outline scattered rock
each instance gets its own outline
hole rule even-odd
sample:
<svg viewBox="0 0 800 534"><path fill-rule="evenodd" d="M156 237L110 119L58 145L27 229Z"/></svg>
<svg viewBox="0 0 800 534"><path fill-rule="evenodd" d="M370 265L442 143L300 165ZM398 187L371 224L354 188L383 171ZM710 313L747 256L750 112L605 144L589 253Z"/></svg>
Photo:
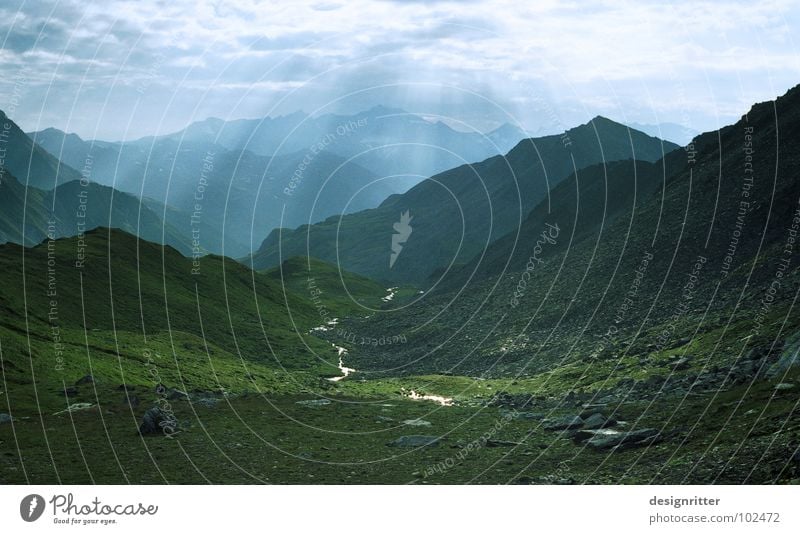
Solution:
<svg viewBox="0 0 800 534"><path fill-rule="evenodd" d="M521 412L514 410L507 410L501 409L500 414L503 417L512 420L537 420L539 421L545 419L545 414L536 412Z"/></svg>
<svg viewBox="0 0 800 534"><path fill-rule="evenodd" d="M547 423L544 427L545 430L553 431L577 429L584 425L584 421L578 416L566 416L564 417L547 421Z"/></svg>
<svg viewBox="0 0 800 534"><path fill-rule="evenodd" d="M411 448L429 446L439 446L440 438L432 436L416 435L405 435L407 436L402 436L387 444L388 446L397 447Z"/></svg>
<svg viewBox="0 0 800 534"><path fill-rule="evenodd" d="M780 383L776 385L774 389L777 391L783 391L792 389L796 386L795 385L790 383Z"/></svg>
<svg viewBox="0 0 800 534"><path fill-rule="evenodd" d="M81 378L75 382L76 387L77 386L91 384L95 384L95 381L92 375L86 375Z"/></svg>
<svg viewBox="0 0 800 534"><path fill-rule="evenodd" d="M168 413L158 407L154 407L147 410L144 415L142 422L139 428L140 435L161 435L174 433L177 428L177 421L174 414Z"/></svg>
<svg viewBox="0 0 800 534"><path fill-rule="evenodd" d="M494 407L516 408L531 407L534 401L533 396L528 394L513 394L503 391L497 393L488 401L487 406Z"/></svg>
<svg viewBox="0 0 800 534"><path fill-rule="evenodd" d="M379 422L393 422L394 420L393 418L380 415L379 414L376 418L376 421Z"/></svg>
<svg viewBox="0 0 800 534"><path fill-rule="evenodd" d="M599 413L594 413L584 420L583 428L588 429L600 429L616 425L616 421L612 418L606 418L603 414Z"/></svg>
<svg viewBox="0 0 800 534"><path fill-rule="evenodd" d="M601 412L608 408L608 403L587 403L582 405L584 412L588 415L590 415L597 412ZM582 413L580 417L584 417Z"/></svg>
<svg viewBox="0 0 800 534"><path fill-rule="evenodd" d="M313 399L309 400L297 401L296 404L300 405L313 407L318 406L322 406L331 404L331 401L328 399Z"/></svg>
<svg viewBox="0 0 800 534"><path fill-rule="evenodd" d="M420 419L408 419L410 420L405 420L404 419L403 424L409 426L431 426L432 424L431 422Z"/></svg>
<svg viewBox="0 0 800 534"><path fill-rule="evenodd" d="M0 413L0 424L9 423L13 422L13 418L8 414L4 413Z"/></svg>

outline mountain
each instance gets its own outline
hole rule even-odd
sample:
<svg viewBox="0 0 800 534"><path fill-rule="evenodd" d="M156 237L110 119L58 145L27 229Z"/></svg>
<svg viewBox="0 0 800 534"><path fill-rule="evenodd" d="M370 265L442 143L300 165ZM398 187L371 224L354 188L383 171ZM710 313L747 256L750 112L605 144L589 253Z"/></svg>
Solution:
<svg viewBox="0 0 800 534"><path fill-rule="evenodd" d="M595 237L600 229L610 227L620 218L627 220L664 185L665 171L663 164L637 160L624 160L592 165L572 174L551 191L548 201L540 203L521 224L519 230L508 233L491 243L481 255L474 258L467 264L456 269L440 285L439 290L458 289L471 283L489 278L494 279L505 274L524 271L530 258L530 244L541 242L541 232L557 226L551 233L558 233L561 239L555 242L545 241L549 251L562 250L587 238Z"/></svg>
<svg viewBox="0 0 800 534"><path fill-rule="evenodd" d="M47 151L31 140L4 112L0 110L0 167L5 168L25 184L42 189L54 189L57 185L70 181L78 180L82 177L78 171L71 167L62 163ZM0 182L5 177L0 173Z"/></svg>
<svg viewBox="0 0 800 534"><path fill-rule="evenodd" d="M0 243L10 242L30 246L36 245L49 238L79 236L98 227L106 226L126 231L154 242L171 245L185 255L193 255L192 235L182 233L170 225L165 224L157 212L144 204L134 196L116 191L109 187L85 181L74 181L63 184L50 191L24 186L10 173L6 172L0 188Z"/></svg>
<svg viewBox="0 0 800 534"><path fill-rule="evenodd" d="M196 260L182 256L174 249L145 241L118 230L98 228L80 237L61 239L29 248L8 244L0 246L0 329L3 342L2 366L8 399L18 412L64 409L64 379L71 383L85 375L92 375L92 388L109 400L111 408L130 391L149 399L158 384L189 390L202 387L210 396L221 391L298 391L317 383L320 376L337 376L338 353L328 344L308 332L323 321L306 290L299 294L287 291L271 277L254 273L234 261L212 255ZM79 250L85 258L79 265L74 261ZM38 394L30 386L35 375Z"/></svg>
<svg viewBox="0 0 800 534"><path fill-rule="evenodd" d="M376 175L357 164L325 150L305 150L271 157L258 155L248 150L230 149L196 135L181 139L171 136L120 143L85 141L74 135L50 129L30 134L32 138L68 163L84 169L89 179L144 198L145 203L155 202L169 207L163 215L171 224L187 235L197 235L205 250L239 257L251 252L252 235L258 235L258 241L273 228L283 225L293 226L321 220L331 215L356 211L376 206L393 191L390 181L377 179Z"/></svg>
<svg viewBox="0 0 800 534"><path fill-rule="evenodd" d="M392 193L403 192L423 179L453 167L505 153L525 137L524 131L507 123L486 134L457 131L440 121L429 120L403 110L384 106L377 106L363 112L351 115L325 114L315 117L298 112L282 117L225 121L213 118L191 124L186 129L164 137L178 141L217 144L234 151L248 150L263 156L285 155L294 152L307 152L315 145L322 143L326 150L363 167L382 178L386 178Z"/></svg>
<svg viewBox="0 0 800 534"><path fill-rule="evenodd" d="M687 395L687 391L715 391L789 374L800 318L793 304L800 282L796 237L800 224L800 161L796 140L800 134L800 85L775 101L757 104L735 124L697 136L685 150L672 151L655 164L631 161L588 167L571 175L531 212L519 228L491 244L443 286L395 312L351 321L344 328L409 333L402 350L390 346L352 354L347 364L364 371L418 374L437 372L491 376L539 376L543 387L555 386L602 396Z"/></svg>
<svg viewBox="0 0 800 534"><path fill-rule="evenodd" d="M530 139L521 142L505 156L496 156L478 163L460 166L425 180L404 194L391 196L377 208L341 217L332 217L320 223L291 230L274 230L248 261L258 269L274 266L286 257L307 254L342 266L346 269L374 279L395 283L436 284L439 275L470 260L494 240L518 227L533 207L547 197L548 191L578 169L603 162L631 159L655 161L678 146L646 135L602 117L597 117L588 123L569 130L563 134ZM403 213L409 217L410 232L402 223ZM394 246L400 245L399 254L392 254ZM393 240L404 238L406 242L393 244Z"/></svg>
<svg viewBox="0 0 800 534"><path fill-rule="evenodd" d="M681 124L666 122L655 124L644 124L634 122L627 124L632 128L663 139L676 143L681 146L685 146L690 143L692 139L700 133L696 130Z"/></svg>

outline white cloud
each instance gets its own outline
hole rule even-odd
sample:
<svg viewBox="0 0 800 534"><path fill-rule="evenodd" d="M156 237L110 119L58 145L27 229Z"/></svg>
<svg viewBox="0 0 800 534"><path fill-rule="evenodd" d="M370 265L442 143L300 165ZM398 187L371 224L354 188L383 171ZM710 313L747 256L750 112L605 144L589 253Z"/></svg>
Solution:
<svg viewBox="0 0 800 534"><path fill-rule="evenodd" d="M25 63L49 84L56 67L61 91L49 91L49 109L77 100L85 103L82 115L69 127L82 133L98 128L89 99L69 92L83 82L83 91L122 92L108 97L115 106L138 105L138 113L147 115L141 104L174 107L148 111L176 128L211 106L238 106L237 90L249 103L248 109L219 109L210 113L220 116L271 111L270 91L278 99L293 89L302 89L292 101L284 101L281 106L311 109L348 93L388 84L408 84L407 90L384 93L385 97L414 95L422 106L448 105L442 89L426 95L413 82L432 82L478 92L507 109L522 122L537 121L536 114L525 108L527 93L538 92L564 111L565 121L601 113L619 112L657 115L675 113L675 91L686 94L681 105L706 125L738 109L742 102L773 97L800 80L800 68L793 36L798 34L797 1L788 0L662 3L627 0L606 1L591 6L547 0L527 3L510 0L459 2L322 1L116 0L99 3L68 1L15 2L1 8L0 39L6 36L0 59L6 77ZM20 121L29 123L42 109L33 82L27 106L19 106ZM487 106L463 112L506 121L501 112ZM140 103L137 95L124 94L144 79L151 93ZM178 103L168 97L178 87L188 91ZM102 124L100 130L110 136L116 126ZM257 92L263 103L259 105L245 94ZM111 84L120 71L125 77L124 83ZM133 125L146 134L149 125Z"/></svg>

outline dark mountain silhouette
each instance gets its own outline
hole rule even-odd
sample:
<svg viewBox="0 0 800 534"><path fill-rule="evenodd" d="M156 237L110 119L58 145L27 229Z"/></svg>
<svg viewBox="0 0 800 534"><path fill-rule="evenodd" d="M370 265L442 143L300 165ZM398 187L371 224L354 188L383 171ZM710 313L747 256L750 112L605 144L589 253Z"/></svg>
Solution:
<svg viewBox="0 0 800 534"><path fill-rule="evenodd" d="M315 117L299 112L274 118L229 120L213 118L191 124L186 129L164 137L185 142L214 143L234 151L247 150L263 156L283 155L295 152L306 152L315 144L323 142L327 150L359 165L384 178L393 193L403 192L426 177L466 163L505 153L526 136L517 126L506 124L487 134L457 131L440 121L429 120L400 109L383 106L376 106L363 112L351 115L325 114Z"/></svg>
<svg viewBox="0 0 800 534"><path fill-rule="evenodd" d="M800 132L800 85L775 101L757 104L735 124L697 136L686 150L673 151L654 164L628 161L584 168L564 181L530 213L520 228L499 239L450 277L440 290L396 313L377 315L359 327L367 330L415 332L401 351L391 346L350 360L356 368L397 369L417 374L446 370L460 374L487 373L500 376L568 369L589 380L599 362L619 360L616 377L629 377L644 365L671 358L676 346L689 358L695 358L694 377L703 374L702 387L721 387L753 379L775 363L785 339L798 329L797 316L790 305L800 287L796 238L800 217L800 161L796 140ZM559 228L553 237L548 231L553 224Z"/></svg>
<svg viewBox="0 0 800 534"><path fill-rule="evenodd" d="M6 169L24 184L44 189L51 189L62 183L80 179L81 175L78 171L62 163L47 151L31 140L4 112L0 110L0 166Z"/></svg>
<svg viewBox="0 0 800 534"><path fill-rule="evenodd" d="M81 235L96 228L106 226L125 231L152 242L168 244L187 256L194 254L190 234L182 233L162 220L157 210L142 204L138 198L95 183L74 181L63 184L50 191L24 186L7 171L0 187L0 243L8 242L30 246L38 244L49 238L55 239ZM206 253L203 249L197 253Z"/></svg>
<svg viewBox="0 0 800 534"><path fill-rule="evenodd" d="M333 214L348 213L376 206L392 192L390 181L380 180L370 171L327 150L306 149L273 157L258 155L248 150L236 149L232 150L196 135L151 138L125 143L111 143L83 140L75 135L50 129L30 135L55 155L85 171L92 180L144 198L146 203L153 201L170 206L164 217L186 234L203 227L200 237L203 248L215 253L239 256L249 253L253 233L261 240L264 234L281 225L293 226L321 220Z"/></svg>
<svg viewBox="0 0 800 534"><path fill-rule="evenodd" d="M678 146L646 135L599 116L588 123L561 134L522 141L505 156L497 156L478 163L458 167L429 178L404 194L391 196L377 208L343 217L332 217L321 223L292 230L273 231L250 261L258 269L274 266L287 256L306 254L340 264L343 268L376 279L391 282L432 284L431 275L445 273L451 267L466 263L497 238L519 227L532 208L547 197L547 192L578 169L602 162L632 159L655 161ZM410 214L413 234L409 236L395 262L390 266L390 249L394 225L406 211Z"/></svg>

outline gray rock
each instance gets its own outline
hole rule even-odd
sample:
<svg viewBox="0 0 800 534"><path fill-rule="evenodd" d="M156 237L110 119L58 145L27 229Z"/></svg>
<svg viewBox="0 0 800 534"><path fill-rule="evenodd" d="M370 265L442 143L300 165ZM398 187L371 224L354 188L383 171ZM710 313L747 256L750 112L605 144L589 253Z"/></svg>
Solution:
<svg viewBox="0 0 800 534"><path fill-rule="evenodd" d="M567 416L552 420L547 421L547 423L544 427L545 430L555 431L576 429L582 427L584 423L580 416L572 416Z"/></svg>
<svg viewBox="0 0 800 534"><path fill-rule="evenodd" d="M212 408L216 407L218 400L213 397L201 397L203 398L195 399L194 403L207 408Z"/></svg>
<svg viewBox="0 0 800 534"><path fill-rule="evenodd" d="M778 360L768 370L766 374L767 378L775 378L785 373L792 366L800 365L800 331L786 340L782 353Z"/></svg>
<svg viewBox="0 0 800 534"><path fill-rule="evenodd" d="M545 418L545 414L542 413L525 411L521 412L514 410L505 410L501 409L500 414L501 416L510 420L542 420Z"/></svg>
<svg viewBox="0 0 800 534"><path fill-rule="evenodd" d="M584 420L583 428L588 429L600 429L612 426L616 424L616 420L612 418L606 418L603 414L599 413L595 413L590 416Z"/></svg>
<svg viewBox="0 0 800 534"><path fill-rule="evenodd" d="M13 422L13 418L8 414L4 413L0 413L0 424L9 423Z"/></svg>
<svg viewBox="0 0 800 534"><path fill-rule="evenodd" d="M387 444L388 446L397 447L411 448L429 446L439 446L440 438L432 436L416 435L405 435L407 436L402 436Z"/></svg>
<svg viewBox="0 0 800 534"><path fill-rule="evenodd" d="M796 386L795 385L790 383L780 383L776 385L774 389L777 391L783 391L792 389Z"/></svg>
<svg viewBox="0 0 800 534"><path fill-rule="evenodd" d="M403 424L407 426L432 426L432 423L428 421L420 419L408 419L410 420L405 420L404 419Z"/></svg>
<svg viewBox="0 0 800 534"><path fill-rule="evenodd" d="M177 429L178 424L174 414L169 413L157 407L153 407L146 411L139 429L140 434L145 435L162 435L174 433Z"/></svg>

